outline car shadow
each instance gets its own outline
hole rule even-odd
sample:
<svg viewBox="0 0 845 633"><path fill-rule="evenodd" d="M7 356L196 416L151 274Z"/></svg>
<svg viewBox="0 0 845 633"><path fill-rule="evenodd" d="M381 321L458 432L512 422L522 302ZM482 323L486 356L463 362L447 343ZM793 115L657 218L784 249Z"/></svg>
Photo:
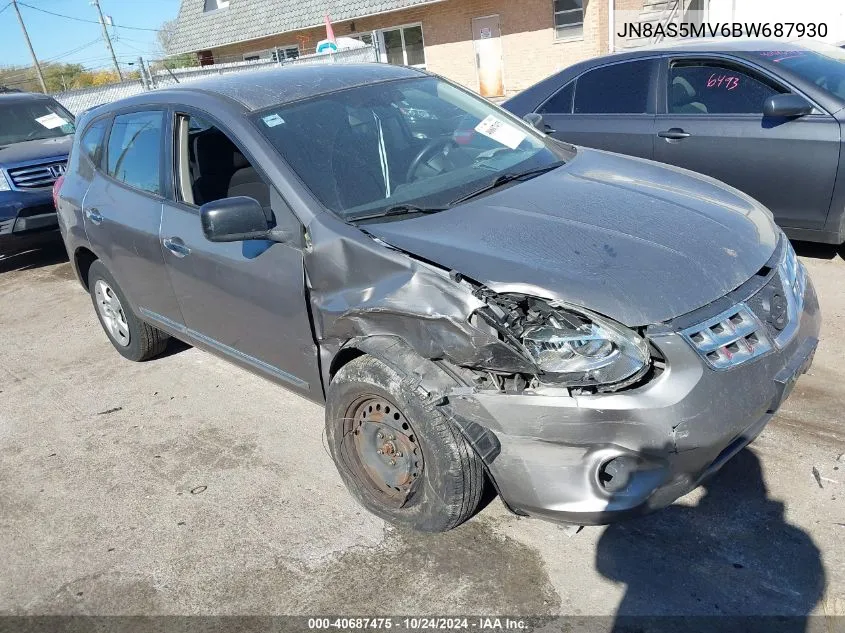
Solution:
<svg viewBox="0 0 845 633"><path fill-rule="evenodd" d="M823 595L825 577L818 548L808 534L786 521L783 503L768 498L758 458L750 449L743 450L703 487L705 494L696 506L674 505L649 516L608 526L600 538L596 553L596 569L609 580L627 585L618 609L612 631L728 631L805 632L808 616Z"/></svg>
<svg viewBox="0 0 845 633"><path fill-rule="evenodd" d="M174 337L170 337L167 342L167 345L164 351L151 360L155 361L175 355L192 348L192 346Z"/></svg>
<svg viewBox="0 0 845 633"><path fill-rule="evenodd" d="M799 256L817 259L821 259L832 260L838 256L845 260L845 244L839 246L828 244L810 242L792 241L793 246L796 252Z"/></svg>
<svg viewBox="0 0 845 633"><path fill-rule="evenodd" d="M16 271L20 271L32 269L68 262L68 256L63 244L61 242L48 245L38 248L34 248L0 255L0 274Z"/></svg>

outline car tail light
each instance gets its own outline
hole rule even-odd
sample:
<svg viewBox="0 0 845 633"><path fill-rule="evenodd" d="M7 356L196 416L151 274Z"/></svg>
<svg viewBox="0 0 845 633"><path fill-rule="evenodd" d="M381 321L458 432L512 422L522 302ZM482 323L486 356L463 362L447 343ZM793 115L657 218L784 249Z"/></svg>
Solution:
<svg viewBox="0 0 845 633"><path fill-rule="evenodd" d="M58 211L59 192L64 180L65 176L61 174L56 180L53 185L52 190L52 198L55 206Z"/></svg>

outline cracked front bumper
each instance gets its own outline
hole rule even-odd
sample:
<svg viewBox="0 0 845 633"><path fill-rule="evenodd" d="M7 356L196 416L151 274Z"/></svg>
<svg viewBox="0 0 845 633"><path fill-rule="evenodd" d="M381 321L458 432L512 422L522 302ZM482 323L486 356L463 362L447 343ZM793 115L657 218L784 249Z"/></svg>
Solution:
<svg viewBox="0 0 845 633"><path fill-rule="evenodd" d="M587 396L569 396L565 390L544 388L515 395L485 391L449 397L455 417L481 425L494 434L500 445L498 455L488 460L488 469L505 503L516 512L580 524L604 524L668 505L700 484L758 435L792 389L796 378L809 368L818 339L821 320L815 289L808 280L798 330L784 347L731 369L719 371L710 368L679 333L651 337L666 358L667 370L646 386L629 391ZM610 493L601 476L603 466L619 456L636 465L624 488Z"/></svg>

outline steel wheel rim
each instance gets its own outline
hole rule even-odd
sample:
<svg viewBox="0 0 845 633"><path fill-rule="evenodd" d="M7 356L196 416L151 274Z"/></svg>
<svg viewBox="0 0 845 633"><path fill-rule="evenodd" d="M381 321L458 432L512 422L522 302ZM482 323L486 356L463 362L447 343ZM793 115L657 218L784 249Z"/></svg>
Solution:
<svg viewBox="0 0 845 633"><path fill-rule="evenodd" d="M98 312L107 331L115 342L123 347L129 346L130 340L130 332L125 312L117 295L106 281L100 279L95 282L95 296Z"/></svg>
<svg viewBox="0 0 845 633"><path fill-rule="evenodd" d="M365 395L355 400L347 409L344 422L343 455L358 480L370 494L386 505L397 508L402 507L411 496L421 478L424 465L423 454L417 437L410 423L398 407L384 397L375 395Z"/></svg>

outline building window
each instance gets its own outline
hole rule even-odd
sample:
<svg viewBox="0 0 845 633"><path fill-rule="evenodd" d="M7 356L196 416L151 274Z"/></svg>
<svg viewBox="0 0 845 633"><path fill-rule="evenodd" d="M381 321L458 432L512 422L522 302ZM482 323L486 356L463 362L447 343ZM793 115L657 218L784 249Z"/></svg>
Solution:
<svg viewBox="0 0 845 633"><path fill-rule="evenodd" d="M272 51L272 56L275 61L281 61L297 59L300 55L299 45L293 45L291 46L278 47Z"/></svg>
<svg viewBox="0 0 845 633"><path fill-rule="evenodd" d="M276 62L290 60L298 58L300 54L298 45L292 45L279 47L246 53L242 56L244 61L248 61L271 60Z"/></svg>
<svg viewBox="0 0 845 633"><path fill-rule="evenodd" d="M420 67L425 67L425 57L423 35L421 23L389 29L380 30L382 61L393 64Z"/></svg>
<svg viewBox="0 0 845 633"><path fill-rule="evenodd" d="M215 11L215 10L228 8L230 0L205 0L204 7L205 12Z"/></svg>
<svg viewBox="0 0 845 633"><path fill-rule="evenodd" d="M373 32L367 33L350 34L347 37L358 40L368 45L372 46L373 42Z"/></svg>
<svg viewBox="0 0 845 633"><path fill-rule="evenodd" d="M583 0L553 0L555 33L556 39L564 39L581 38L583 35Z"/></svg>

